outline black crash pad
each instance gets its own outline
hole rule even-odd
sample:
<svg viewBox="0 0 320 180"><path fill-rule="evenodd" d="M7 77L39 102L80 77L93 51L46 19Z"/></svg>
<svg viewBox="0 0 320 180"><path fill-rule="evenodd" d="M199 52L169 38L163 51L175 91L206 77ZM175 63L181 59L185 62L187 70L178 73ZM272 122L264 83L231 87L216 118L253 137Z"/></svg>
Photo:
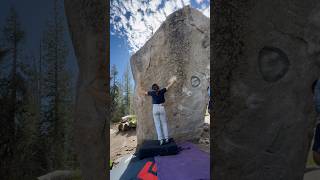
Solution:
<svg viewBox="0 0 320 180"><path fill-rule="evenodd" d="M168 144L160 145L158 140L147 140L143 143L138 151L138 153L136 154L139 159L140 159L157 156L165 156L178 154L178 148L175 142L171 139L170 138L170 142Z"/></svg>

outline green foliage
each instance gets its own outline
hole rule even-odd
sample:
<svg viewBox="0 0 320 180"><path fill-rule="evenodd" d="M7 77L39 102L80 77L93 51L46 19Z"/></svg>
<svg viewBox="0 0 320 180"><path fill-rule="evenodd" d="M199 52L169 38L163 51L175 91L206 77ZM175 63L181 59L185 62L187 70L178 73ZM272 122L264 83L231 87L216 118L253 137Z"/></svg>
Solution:
<svg viewBox="0 0 320 180"><path fill-rule="evenodd" d="M136 127L137 123L137 121L136 116L133 116L129 118L129 126L132 127Z"/></svg>
<svg viewBox="0 0 320 180"><path fill-rule="evenodd" d="M8 51L0 49L0 63L2 60L8 52Z"/></svg>
<svg viewBox="0 0 320 180"><path fill-rule="evenodd" d="M28 123L33 124L34 120L31 113L31 109L29 109L30 99L27 86L28 82L28 75L24 73L25 67L23 63L22 48L24 36L24 31L21 26L19 18L14 8L11 8L5 24L2 30L3 42L3 49L7 49L7 51L2 51L0 65L1 70L0 87L0 115L1 119L0 123L0 159L1 157L0 166L0 175L9 179L16 179L24 174L28 171L30 173L24 176L27 178L34 173L34 166L33 156L29 156L26 154L32 154L34 149L33 148L35 143L34 138L34 130L32 126L27 126Z"/></svg>
<svg viewBox="0 0 320 180"><path fill-rule="evenodd" d="M24 39L25 35L25 33L21 26L16 10L12 7L11 8L9 14L9 15L6 20L6 23L3 29L4 40L7 42L6 45L11 46L11 47L19 45L20 42Z"/></svg>
<svg viewBox="0 0 320 180"><path fill-rule="evenodd" d="M35 57L24 55L22 43L25 36L23 29L20 24L17 14L12 7L6 23L2 31L4 41L0 51L0 115L1 119L0 123L0 168L0 176L9 179L34 179L53 170L62 169L75 169L79 167L73 146L73 130L72 126L73 120L73 97L70 80L70 75L66 67L66 60L68 53L65 37L65 23L61 13L63 9L61 1L54 0L55 4L54 13L51 21L48 22L46 30L44 34L42 52L38 62ZM82 179L80 175L74 179ZM29 67L22 62L28 62Z"/></svg>
<svg viewBox="0 0 320 180"><path fill-rule="evenodd" d="M68 55L68 51L65 36L66 31L64 25L64 20L61 13L63 8L61 2L55 0L54 3L53 16L48 22L46 30L44 34L42 45L43 45L42 53L44 62L45 74L43 74L44 82L42 91L44 95L42 107L44 117L41 122L41 127L45 127L41 135L43 146L42 152L46 153L46 161L44 163L46 167L46 171L51 171L57 169L63 169L73 165L74 157L74 151L71 146L72 140L72 112L73 108L70 79L68 71L66 68L66 59Z"/></svg>
<svg viewBox="0 0 320 180"><path fill-rule="evenodd" d="M113 161L111 160L110 159L109 164L110 169L112 169L113 165Z"/></svg>
<svg viewBox="0 0 320 180"><path fill-rule="evenodd" d="M133 97L131 80L130 73L131 73L129 67L126 68L126 70L123 75L123 82L121 83L119 82L118 77L118 73L117 69L115 65L113 65L111 69L111 83L110 92L112 100L112 116L111 121L113 122L117 122L121 121L121 117L128 115L133 113L132 106L132 101Z"/></svg>
<svg viewBox="0 0 320 180"><path fill-rule="evenodd" d="M313 156L313 152L311 147L310 147L307 159L306 166L307 167L316 167L317 166L315 162L314 161ZM313 142L312 143L313 145Z"/></svg>

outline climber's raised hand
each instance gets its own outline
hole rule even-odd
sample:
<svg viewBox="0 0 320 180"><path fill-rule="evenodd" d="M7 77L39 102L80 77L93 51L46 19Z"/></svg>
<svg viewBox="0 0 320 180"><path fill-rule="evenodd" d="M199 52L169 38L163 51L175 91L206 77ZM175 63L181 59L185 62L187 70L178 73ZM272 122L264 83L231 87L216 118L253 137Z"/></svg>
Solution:
<svg viewBox="0 0 320 180"><path fill-rule="evenodd" d="M169 83L166 87L167 91L177 80L177 78L178 77L174 76L170 78L168 82Z"/></svg>

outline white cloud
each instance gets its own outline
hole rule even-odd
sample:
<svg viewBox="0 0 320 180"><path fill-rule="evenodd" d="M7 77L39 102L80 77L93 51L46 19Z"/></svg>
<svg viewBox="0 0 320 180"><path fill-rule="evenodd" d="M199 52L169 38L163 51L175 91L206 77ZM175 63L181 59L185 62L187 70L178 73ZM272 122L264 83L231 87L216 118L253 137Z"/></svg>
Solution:
<svg viewBox="0 0 320 180"><path fill-rule="evenodd" d="M210 17L210 6L209 6L206 8L201 10L201 11L205 16Z"/></svg>
<svg viewBox="0 0 320 180"><path fill-rule="evenodd" d="M115 31L110 34L116 34L120 36L125 36L128 42L130 49L130 54L135 52L144 45L144 44L160 26L163 21L165 21L166 17L175 11L187 5L191 4L190 0L152 0L148 1L134 0L111 0L111 10L110 12L111 16L110 23ZM208 3L203 3L203 1L205 0L195 0L199 3L202 3L201 8L197 10L199 10L207 16L210 17L210 8Z"/></svg>
<svg viewBox="0 0 320 180"><path fill-rule="evenodd" d="M203 0L197 0L195 1L199 4L205 1Z"/></svg>
<svg viewBox="0 0 320 180"><path fill-rule="evenodd" d="M150 1L150 4L149 5L152 10L156 11L157 7L161 4L161 0L154 0Z"/></svg>

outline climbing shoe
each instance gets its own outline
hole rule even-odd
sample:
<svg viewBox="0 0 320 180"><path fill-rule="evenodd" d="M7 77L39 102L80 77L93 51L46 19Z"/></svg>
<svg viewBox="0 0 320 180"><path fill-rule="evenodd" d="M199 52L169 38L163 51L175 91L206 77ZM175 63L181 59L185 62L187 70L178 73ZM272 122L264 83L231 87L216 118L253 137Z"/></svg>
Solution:
<svg viewBox="0 0 320 180"><path fill-rule="evenodd" d="M163 140L164 139L160 140L160 145L162 145L166 142Z"/></svg>

